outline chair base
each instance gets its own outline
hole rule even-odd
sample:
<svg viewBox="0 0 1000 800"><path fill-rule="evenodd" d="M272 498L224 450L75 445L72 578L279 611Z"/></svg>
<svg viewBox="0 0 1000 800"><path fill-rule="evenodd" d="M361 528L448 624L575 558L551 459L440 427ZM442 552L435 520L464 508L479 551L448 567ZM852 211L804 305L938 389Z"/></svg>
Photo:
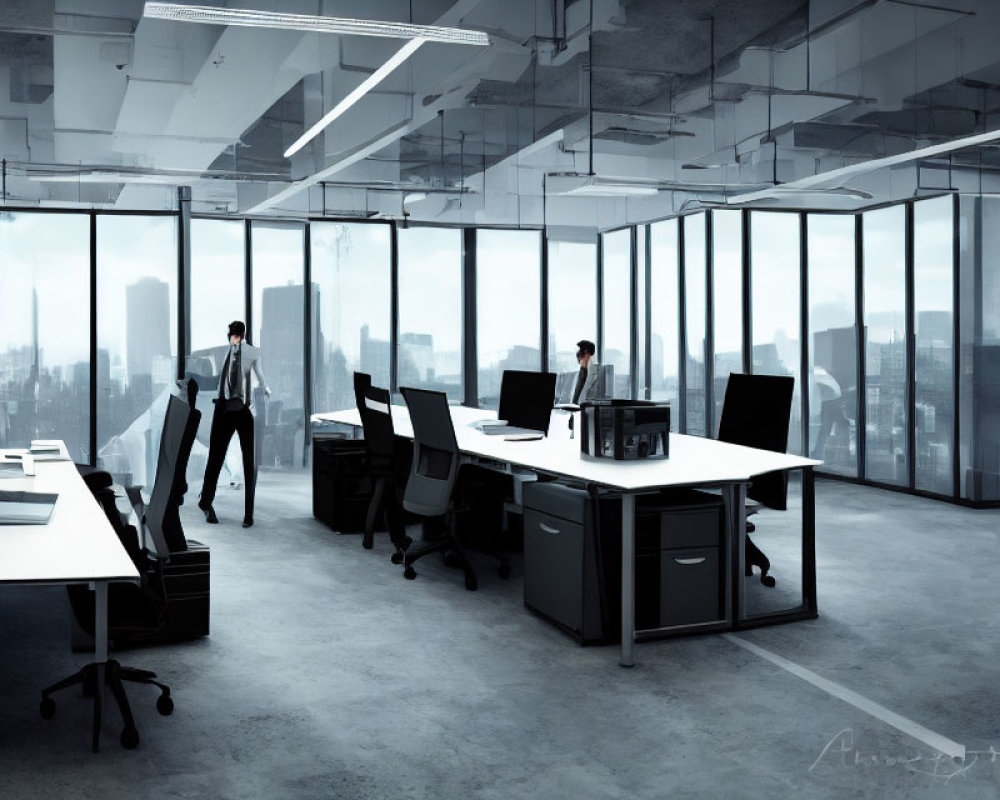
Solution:
<svg viewBox="0 0 1000 800"><path fill-rule="evenodd" d="M463 569L466 590L476 591L478 587L478 580L466 550L458 540L451 519L447 526L448 534L439 539L425 540L421 546L412 550L406 550L402 562L404 566L404 577L411 580L418 575L411 565L424 556L433 552L443 552L445 562L448 566ZM497 553L489 553L500 562L496 572L503 581L510 577L510 567L506 557Z"/></svg>
<svg viewBox="0 0 1000 800"><path fill-rule="evenodd" d="M767 574L770 568L770 562L766 555L755 545L747 534L745 541L745 576L749 577L753 575L752 567L757 566L760 571L760 582L765 586L769 588L776 586L775 578ZM755 528L751 528L752 523L748 523L747 530L748 533Z"/></svg>
<svg viewBox="0 0 1000 800"><path fill-rule="evenodd" d="M44 689L41 694L40 713L43 719L50 719L55 716L56 705L50 694L77 684L82 685L84 696L94 696L94 713L92 729L92 750L98 753L102 718L103 688L109 688L118 706L124 725L120 738L121 746L126 749L133 749L139 745L139 735L124 687L123 681L154 685L160 688L161 693L156 702L156 708L160 714L166 716L172 713L173 705L169 687L155 680L156 676L154 672L123 666L117 660L109 660L105 663L89 663L74 674ZM103 686L99 688L97 683L103 670Z"/></svg>

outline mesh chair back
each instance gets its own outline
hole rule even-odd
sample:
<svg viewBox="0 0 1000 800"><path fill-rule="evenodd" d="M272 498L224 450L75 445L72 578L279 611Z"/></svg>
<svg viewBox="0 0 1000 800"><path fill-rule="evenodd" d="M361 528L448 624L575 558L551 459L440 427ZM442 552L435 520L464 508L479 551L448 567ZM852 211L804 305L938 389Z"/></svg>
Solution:
<svg viewBox="0 0 1000 800"><path fill-rule="evenodd" d="M718 440L777 452L786 452L787 446L794 378L789 376L751 375L731 373L728 380L719 427ZM787 472L765 473L755 477L748 490L748 496L770 507L783 510L787 507Z"/></svg>
<svg viewBox="0 0 1000 800"><path fill-rule="evenodd" d="M459 454L446 394L439 392L403 387L401 392L407 405L414 434L413 458L402 505L406 510L425 516L438 516L448 512L459 463Z"/></svg>
<svg viewBox="0 0 1000 800"><path fill-rule="evenodd" d="M362 391L361 409L364 435L371 473L375 475L387 475L393 472L395 448L394 431L390 409L390 396L388 390L370 386Z"/></svg>

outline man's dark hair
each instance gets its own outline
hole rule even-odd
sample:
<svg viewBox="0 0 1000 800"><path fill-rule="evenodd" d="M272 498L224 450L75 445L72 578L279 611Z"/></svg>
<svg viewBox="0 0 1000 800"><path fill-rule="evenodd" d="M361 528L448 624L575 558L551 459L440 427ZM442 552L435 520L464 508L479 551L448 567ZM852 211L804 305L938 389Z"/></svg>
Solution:
<svg viewBox="0 0 1000 800"><path fill-rule="evenodd" d="M591 356L595 355L596 351L596 347L594 343L588 340L582 340L577 343L578 349L591 355Z"/></svg>
<svg viewBox="0 0 1000 800"><path fill-rule="evenodd" d="M228 335L231 336L236 335L245 338L245 333L246 329L245 324L241 321L233 321L229 326L229 331Z"/></svg>

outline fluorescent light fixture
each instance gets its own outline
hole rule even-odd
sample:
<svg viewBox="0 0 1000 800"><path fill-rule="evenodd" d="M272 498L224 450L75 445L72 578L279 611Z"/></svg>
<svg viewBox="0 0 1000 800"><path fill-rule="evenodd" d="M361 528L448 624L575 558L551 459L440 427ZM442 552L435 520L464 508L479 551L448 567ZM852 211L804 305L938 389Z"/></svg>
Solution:
<svg viewBox="0 0 1000 800"><path fill-rule="evenodd" d="M428 196L426 192L420 191L405 194L403 201L403 206L407 205L425 200Z"/></svg>
<svg viewBox="0 0 1000 800"><path fill-rule="evenodd" d="M408 42L387 61L360 84L316 123L311 127L285 151L284 157L288 159L325 128L357 102L364 95L383 80L423 44L425 40L421 38L416 38Z"/></svg>
<svg viewBox="0 0 1000 800"><path fill-rule="evenodd" d="M305 15L257 10L188 5L168 2L145 2L144 16L154 18L184 22L273 28L305 31L411 39L418 38L429 41L476 45L490 45L489 36L483 32L456 28L410 24L398 22Z"/></svg>
<svg viewBox="0 0 1000 800"><path fill-rule="evenodd" d="M618 183L587 183L565 192L563 196L653 196L659 193L658 187L651 185L637 185Z"/></svg>

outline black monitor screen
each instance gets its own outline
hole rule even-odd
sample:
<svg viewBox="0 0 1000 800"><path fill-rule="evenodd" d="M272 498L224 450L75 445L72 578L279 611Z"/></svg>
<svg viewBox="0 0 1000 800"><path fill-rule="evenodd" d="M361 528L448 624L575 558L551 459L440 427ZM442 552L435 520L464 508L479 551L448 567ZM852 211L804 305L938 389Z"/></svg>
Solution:
<svg viewBox="0 0 1000 800"><path fill-rule="evenodd" d="M556 373L505 370L503 374L499 401L498 418L505 420L511 425L547 432L551 413L555 397Z"/></svg>

